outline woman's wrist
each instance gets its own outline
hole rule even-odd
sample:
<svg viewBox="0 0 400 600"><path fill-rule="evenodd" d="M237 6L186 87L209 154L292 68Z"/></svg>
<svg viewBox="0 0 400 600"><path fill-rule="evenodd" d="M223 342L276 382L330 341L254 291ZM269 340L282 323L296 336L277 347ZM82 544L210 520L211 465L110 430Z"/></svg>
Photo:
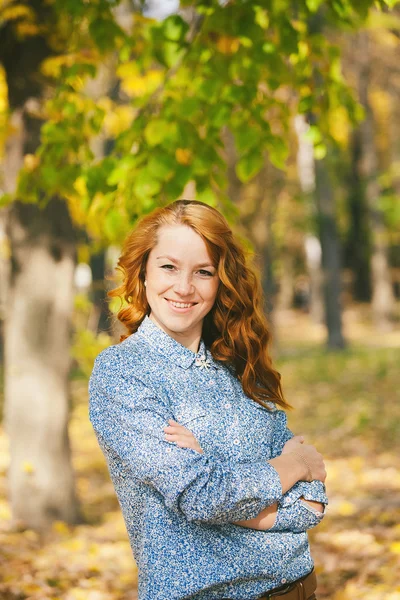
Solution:
<svg viewBox="0 0 400 600"><path fill-rule="evenodd" d="M280 478L282 489L282 494L286 493L297 481L304 480L307 475L308 470L304 462L292 452L288 452L280 455L268 461L278 473Z"/></svg>
<svg viewBox="0 0 400 600"><path fill-rule="evenodd" d="M300 480L306 480L304 481L310 482L313 480L311 467L310 466L308 462L301 452L296 450L294 450L289 453L302 465L304 471L302 479Z"/></svg>

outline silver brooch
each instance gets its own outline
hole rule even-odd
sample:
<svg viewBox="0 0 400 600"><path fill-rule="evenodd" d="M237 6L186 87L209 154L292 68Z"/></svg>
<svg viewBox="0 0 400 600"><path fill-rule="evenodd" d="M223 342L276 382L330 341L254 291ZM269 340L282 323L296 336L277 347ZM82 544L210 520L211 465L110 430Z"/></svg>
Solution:
<svg viewBox="0 0 400 600"><path fill-rule="evenodd" d="M207 369L211 368L212 364L210 359L203 355L199 357L196 357L195 361L195 365L201 368L202 369Z"/></svg>

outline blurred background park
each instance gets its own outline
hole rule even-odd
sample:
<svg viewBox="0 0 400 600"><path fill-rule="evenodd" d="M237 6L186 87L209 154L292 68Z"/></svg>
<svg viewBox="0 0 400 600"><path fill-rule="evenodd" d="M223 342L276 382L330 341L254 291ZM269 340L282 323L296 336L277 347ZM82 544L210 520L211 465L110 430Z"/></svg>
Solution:
<svg viewBox="0 0 400 600"><path fill-rule="evenodd" d="M115 268L123 238L141 215L178 198L194 198L218 207L245 242L261 274L274 340L272 350L287 400L295 407L288 415L290 428L317 446L327 460L329 509L321 525L309 533L319 581L319 600L400 600L400 382L400 9L395 1L343 0L182 0L180 4L172 0L0 0L0 344L2 393L0 403L0 600L135 600L137 575L118 504L87 416L87 380L98 351L119 340L118 303L108 303L106 293L116 284Z"/></svg>

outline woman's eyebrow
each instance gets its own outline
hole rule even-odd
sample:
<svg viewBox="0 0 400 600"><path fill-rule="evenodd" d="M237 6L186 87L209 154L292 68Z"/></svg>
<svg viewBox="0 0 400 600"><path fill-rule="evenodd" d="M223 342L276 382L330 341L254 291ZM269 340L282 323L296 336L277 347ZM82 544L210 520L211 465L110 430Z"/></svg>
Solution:
<svg viewBox="0 0 400 600"><path fill-rule="evenodd" d="M157 256L156 259L167 259L179 265L180 264L181 264L179 260L170 256L164 255L160 256ZM212 267L215 268L213 264L209 262L205 263L201 263L193 266L196 268Z"/></svg>

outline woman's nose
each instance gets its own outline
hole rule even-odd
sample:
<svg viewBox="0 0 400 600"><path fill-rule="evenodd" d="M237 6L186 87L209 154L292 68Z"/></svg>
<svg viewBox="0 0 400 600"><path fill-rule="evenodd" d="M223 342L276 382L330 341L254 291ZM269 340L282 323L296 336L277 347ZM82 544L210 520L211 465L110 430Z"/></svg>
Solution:
<svg viewBox="0 0 400 600"><path fill-rule="evenodd" d="M188 295L192 293L194 288L194 287L191 281L190 277L183 275L179 277L175 283L174 287L175 291L181 295Z"/></svg>

